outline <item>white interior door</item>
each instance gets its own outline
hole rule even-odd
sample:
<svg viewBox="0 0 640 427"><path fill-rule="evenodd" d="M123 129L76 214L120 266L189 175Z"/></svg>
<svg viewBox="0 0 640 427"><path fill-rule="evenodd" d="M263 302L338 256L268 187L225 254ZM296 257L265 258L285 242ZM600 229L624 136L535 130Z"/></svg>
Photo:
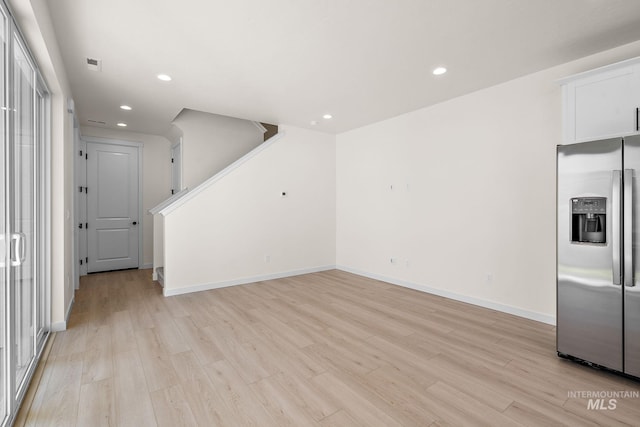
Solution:
<svg viewBox="0 0 640 427"><path fill-rule="evenodd" d="M139 147L87 142L87 175L88 231L88 273L133 268L139 267L139 213Z"/></svg>

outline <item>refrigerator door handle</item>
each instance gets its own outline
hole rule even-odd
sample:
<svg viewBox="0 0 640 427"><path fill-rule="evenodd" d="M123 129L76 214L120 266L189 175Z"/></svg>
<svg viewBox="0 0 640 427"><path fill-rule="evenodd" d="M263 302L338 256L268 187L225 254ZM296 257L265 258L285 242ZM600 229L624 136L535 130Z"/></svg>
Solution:
<svg viewBox="0 0 640 427"><path fill-rule="evenodd" d="M633 275L634 271L633 260L633 169L625 169L623 178L624 186L624 198L623 203L624 214L623 218L624 238L623 242L624 248L624 285L628 287L634 286L634 279Z"/></svg>
<svg viewBox="0 0 640 427"><path fill-rule="evenodd" d="M621 170L614 170L612 174L612 186L611 209L612 217L611 221L612 227L612 265L613 285L621 285L621 257L620 255L621 247L621 193L622 175Z"/></svg>

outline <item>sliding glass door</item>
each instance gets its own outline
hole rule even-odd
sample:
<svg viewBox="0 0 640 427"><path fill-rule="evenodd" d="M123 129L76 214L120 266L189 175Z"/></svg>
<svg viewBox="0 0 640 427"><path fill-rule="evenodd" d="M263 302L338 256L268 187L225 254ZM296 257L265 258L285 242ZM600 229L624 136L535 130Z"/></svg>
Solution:
<svg viewBox="0 0 640 427"><path fill-rule="evenodd" d="M6 62L8 25L8 17L4 9L0 9L0 34L2 50L0 57L0 104L2 108L0 120L0 136L3 142L0 152L0 164L2 168L0 172L0 348L0 421L3 426L7 422L10 403L9 394L10 379L7 371L9 364L7 348L8 303L8 289L10 262L10 242L8 230L8 196L7 176L8 166L8 151L6 118L8 114L7 107L7 96L5 87L6 77Z"/></svg>
<svg viewBox="0 0 640 427"><path fill-rule="evenodd" d="M2 139L0 185L0 342L0 426L8 425L14 420L20 402L25 393L47 336L49 323L47 295L48 283L47 261L48 229L45 214L47 210L46 189L46 158L47 92L29 52L5 7L0 5L0 34L3 52L0 58L0 94L1 106L0 135Z"/></svg>
<svg viewBox="0 0 640 427"><path fill-rule="evenodd" d="M12 194L12 229L13 253L11 283L13 294L13 335L15 339L16 385L19 392L35 354L35 285L37 277L36 239L38 207L36 166L37 158L37 149L35 137L35 69L28 59L26 51L14 32L12 40L13 44L13 73L12 96L13 100L12 111L13 115L12 126L13 130L12 153L13 173L11 186Z"/></svg>

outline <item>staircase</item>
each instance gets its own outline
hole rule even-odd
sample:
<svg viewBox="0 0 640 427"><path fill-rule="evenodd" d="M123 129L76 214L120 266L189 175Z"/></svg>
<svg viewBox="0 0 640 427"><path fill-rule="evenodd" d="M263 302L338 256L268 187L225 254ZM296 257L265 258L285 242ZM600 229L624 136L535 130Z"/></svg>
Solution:
<svg viewBox="0 0 640 427"><path fill-rule="evenodd" d="M286 126L281 131L211 177L193 188L181 192L150 211L154 219L154 279L162 283L164 296L175 295L335 268L335 136Z"/></svg>
<svg viewBox="0 0 640 427"><path fill-rule="evenodd" d="M188 202L193 199L197 199L200 194L251 159L276 142L283 134L275 134L275 135L219 172L190 191L187 187L148 211L153 215L154 225L154 253L153 280L157 280L165 288L165 275L164 271L165 259L164 243L165 227L165 217L174 211L179 209Z"/></svg>

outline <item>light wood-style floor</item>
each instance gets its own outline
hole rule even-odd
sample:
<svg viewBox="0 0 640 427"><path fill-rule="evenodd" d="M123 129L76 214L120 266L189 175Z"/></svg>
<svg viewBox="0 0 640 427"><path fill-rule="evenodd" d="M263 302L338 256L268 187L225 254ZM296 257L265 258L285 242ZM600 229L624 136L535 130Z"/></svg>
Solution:
<svg viewBox="0 0 640 427"><path fill-rule="evenodd" d="M82 279L67 331L56 335L32 404L22 410L21 420L28 426L298 426L361 426L530 425L534 426L640 425L640 399L618 399L616 410L587 409L587 400L569 396L573 391L639 391L640 383L557 358L554 327L341 272L331 271L174 297L163 298L159 285L150 280L150 270L93 274Z"/></svg>

